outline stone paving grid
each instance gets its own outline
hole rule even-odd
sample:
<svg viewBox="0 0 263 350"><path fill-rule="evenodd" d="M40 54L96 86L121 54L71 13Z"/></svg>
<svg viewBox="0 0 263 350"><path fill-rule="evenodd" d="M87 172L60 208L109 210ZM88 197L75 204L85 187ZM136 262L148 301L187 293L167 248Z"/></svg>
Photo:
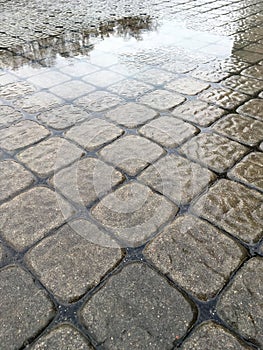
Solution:
<svg viewBox="0 0 263 350"><path fill-rule="evenodd" d="M26 5L3 1L0 5L3 10L0 38L0 166L2 170L0 184L4 191L0 199L0 210L4 219L0 226L0 292L6 297L0 303L1 324L0 339L3 349L27 348L28 342L32 349L60 349L67 343L70 349L194 349L263 349L262 330L262 245L262 150L263 62L263 7L261 1L214 1L210 0L161 2L147 8L147 13L135 2L133 11L135 22L129 17L124 20L115 19L114 26L124 26L117 34L126 36L128 30L133 37L140 38L140 28L151 30L155 24L149 18L187 21L187 27L233 38L233 51L231 57L224 56L224 42L209 40L201 44L196 37L190 38L184 49L175 47L171 52L143 54L136 64L121 62L110 52L92 52L82 31L102 20L107 24L92 32L96 49L97 36L107 34L113 24L108 21L115 10L107 3L92 5L87 17L80 2L73 9L71 3L47 2L42 6L35 0ZM118 198L123 197L132 207L144 191L152 194L141 215L119 215L117 226L112 225L112 219L103 204L109 202L113 210L120 208L118 201L111 201L112 187ZM125 225L135 225L153 212L162 197L164 218L155 217L154 227L145 225L146 240L140 238L136 227L134 240L128 240L131 248L119 249L118 238L131 233ZM78 175L80 200L71 192L75 185L71 179L80 164L80 171ZM19 13L24 24L23 33L10 18L15 13ZM78 214L79 206L88 205L89 216L83 220ZM58 179L58 189L70 203L55 197L53 190ZM178 162L187 176L174 172L172 162ZM66 59L55 62L56 54L72 56L70 65ZM120 3L116 18L127 15L126 8ZM94 172L99 180L95 191L92 183ZM162 173L171 162L171 172L163 177ZM63 155L62 162L54 159L56 151ZM79 54L90 55L89 60L73 57ZM168 153L174 153L178 160L170 162ZM210 174L200 184L199 174ZM238 209L239 204L246 214L244 220ZM172 130L168 130L169 119L174 121ZM120 144L122 151L120 160L117 154ZM209 209L202 201L209 199ZM73 215L68 226L63 223ZM108 247L101 247L100 242L107 242ZM166 187L160 187L160 176ZM186 265L190 275L183 274ZM20 308L10 312L16 303ZM75 231L82 230L83 239ZM178 255L171 248L175 243ZM219 271L224 259L224 271ZM214 204L217 210L209 213ZM135 247L149 240L149 244ZM60 215L61 207L66 216Z"/></svg>

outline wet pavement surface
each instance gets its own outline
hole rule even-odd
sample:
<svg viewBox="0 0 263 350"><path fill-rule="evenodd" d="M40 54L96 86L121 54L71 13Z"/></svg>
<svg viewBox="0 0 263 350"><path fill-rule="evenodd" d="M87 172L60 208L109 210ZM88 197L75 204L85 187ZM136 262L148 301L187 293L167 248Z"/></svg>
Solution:
<svg viewBox="0 0 263 350"><path fill-rule="evenodd" d="M130 349L234 350L263 349L263 228L263 2L258 0L185 0L132 2L72 1L0 1L0 218L0 350L23 349Z"/></svg>

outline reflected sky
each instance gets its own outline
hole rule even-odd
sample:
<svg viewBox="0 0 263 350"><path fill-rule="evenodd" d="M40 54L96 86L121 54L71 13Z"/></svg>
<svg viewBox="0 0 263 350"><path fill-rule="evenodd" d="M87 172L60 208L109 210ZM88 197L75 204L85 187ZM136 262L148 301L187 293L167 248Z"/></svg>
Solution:
<svg viewBox="0 0 263 350"><path fill-rule="evenodd" d="M143 17L129 17L103 24L89 31L83 32L68 32L61 35L33 41L10 51L4 50L0 51L0 66L4 69L12 69L16 70L18 74L27 70L41 69L41 67L50 67L54 66L59 67L69 62L73 63L72 58L86 58L93 64L101 66L107 66L119 63L136 66L145 64L152 65L165 62L168 56L173 55L174 59L184 60L193 53L196 55L205 56L218 57L222 58L227 57L231 54L233 43L233 38L200 31L187 28L183 21L163 21L158 23L148 16Z"/></svg>

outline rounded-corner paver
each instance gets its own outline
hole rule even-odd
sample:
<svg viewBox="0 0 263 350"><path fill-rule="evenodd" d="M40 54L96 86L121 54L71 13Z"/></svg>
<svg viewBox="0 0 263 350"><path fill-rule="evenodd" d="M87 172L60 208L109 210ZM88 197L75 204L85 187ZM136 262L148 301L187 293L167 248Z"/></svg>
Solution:
<svg viewBox="0 0 263 350"><path fill-rule="evenodd" d="M258 93L262 90L262 81L247 77L246 77L239 75L233 75L222 82L222 85L227 88L238 91L238 92L247 94L252 96Z"/></svg>
<svg viewBox="0 0 263 350"><path fill-rule="evenodd" d="M63 100L62 99L47 91L41 91L33 94L27 96L27 95L22 97L15 102L15 106L22 109L23 110L28 113L32 114L36 114L40 112L40 111L47 110L49 109L63 104Z"/></svg>
<svg viewBox="0 0 263 350"><path fill-rule="evenodd" d="M235 91L229 89L215 88L214 88L209 90L202 93L198 98L202 100L209 103L212 103L222 108L224 108L228 110L232 110L236 108L249 99L249 96L245 94Z"/></svg>
<svg viewBox="0 0 263 350"><path fill-rule="evenodd" d="M162 225L174 216L179 209L165 198L165 197L153 192L150 188L136 182L132 182L123 185L116 190L105 197L96 205L92 208L91 213L94 218L107 229L111 231L114 235L122 240L124 246L138 246L148 241L153 233Z"/></svg>
<svg viewBox="0 0 263 350"><path fill-rule="evenodd" d="M98 118L94 118L87 121L85 121L78 125L76 125L69 129L65 134L66 137L74 141L89 151L91 151L108 143L114 140L123 134L125 132L120 128L113 124Z"/></svg>
<svg viewBox="0 0 263 350"><path fill-rule="evenodd" d="M248 188L241 184L229 180L221 179L210 188L207 193L203 194L196 202L192 204L191 210L198 215L208 220L212 223L250 244L257 242L262 237L263 203L263 195L256 191Z"/></svg>
<svg viewBox="0 0 263 350"><path fill-rule="evenodd" d="M1 349L6 350L15 349L19 349L26 345L27 341L33 337L36 337L48 324L55 317L55 311L54 306L44 290L39 288L35 283L33 277L18 266L13 265L0 269L0 290L1 294L0 307L0 318L1 324L0 335Z"/></svg>
<svg viewBox="0 0 263 350"><path fill-rule="evenodd" d="M64 323L60 325L53 328L47 333L40 337L34 344L30 346L30 349L35 350L55 350L62 349L73 350L90 350L94 349L89 342L76 328L71 325L67 323Z"/></svg>
<svg viewBox="0 0 263 350"><path fill-rule="evenodd" d="M30 94L34 93L36 90L32 85L26 82L20 81L6 85L2 87L0 85L0 95L1 99L8 100L15 100L20 97Z"/></svg>
<svg viewBox="0 0 263 350"><path fill-rule="evenodd" d="M262 177L263 163L263 153L259 152L253 152L249 154L238 163L228 172L228 177L234 180L238 181L255 188L256 189L263 192L263 181Z"/></svg>
<svg viewBox="0 0 263 350"><path fill-rule="evenodd" d="M21 165L13 160L4 160L0 162L0 185L1 189L0 196L0 201L6 200L17 194L21 191L33 184L35 180L34 176Z"/></svg>
<svg viewBox="0 0 263 350"><path fill-rule="evenodd" d="M173 345L174 340L184 335L192 322L194 315L190 304L179 292L168 284L166 280L144 264L134 263L123 268L121 272L112 276L106 283L104 287L100 290L86 303L81 311L81 317L88 330L98 343L103 343L103 348L112 349L165 349L171 349Z"/></svg>
<svg viewBox="0 0 263 350"><path fill-rule="evenodd" d="M64 196L77 203L85 206L89 205L96 200L112 190L117 185L124 181L124 176L113 167L108 165L100 160L95 158L90 157L88 158L81 159L70 166L56 173L51 180L51 183L55 189L61 191Z"/></svg>
<svg viewBox="0 0 263 350"><path fill-rule="evenodd" d="M128 128L134 128L138 126L139 125L141 125L157 116L158 114L156 111L138 103L131 102L126 104L117 107L117 108L107 112L106 117L117 123L121 125L123 125Z"/></svg>
<svg viewBox="0 0 263 350"><path fill-rule="evenodd" d="M0 113L1 117L0 122L0 127L6 127L19 121L23 118L23 117L22 113L18 111L14 108L10 106L6 105L0 103L0 108L1 112Z"/></svg>
<svg viewBox="0 0 263 350"><path fill-rule="evenodd" d="M88 109L89 110L93 112L100 112L106 110L115 106L124 101L123 100L122 98L116 95L110 93L106 91L95 91L85 96L81 97L74 101L75 104Z"/></svg>
<svg viewBox="0 0 263 350"><path fill-rule="evenodd" d="M125 98L132 99L136 98L144 94L148 91L154 88L150 85L140 81L131 79L127 79L116 83L107 88L109 89L108 90L114 93Z"/></svg>
<svg viewBox="0 0 263 350"><path fill-rule="evenodd" d="M209 168L212 170L220 173L225 171L232 166L247 153L248 149L244 146L234 141L232 141L224 137L211 133L203 133L196 136L188 141L182 146L181 146L179 151L190 159L199 163L204 166Z"/></svg>
<svg viewBox="0 0 263 350"><path fill-rule="evenodd" d="M92 115L82 109L70 104L67 105L65 105L58 107L54 108L44 112L37 116L37 119L48 126L58 130L62 130L74 125L79 122L90 119Z"/></svg>
<svg viewBox="0 0 263 350"><path fill-rule="evenodd" d="M185 141L192 136L198 133L198 129L190 124L183 121L169 116L162 116L148 123L141 128L140 127L139 133L144 136L158 143L167 148L172 148L177 146Z"/></svg>
<svg viewBox="0 0 263 350"><path fill-rule="evenodd" d="M68 100L73 100L89 93L90 93L95 90L95 87L81 81L76 80L72 80L67 82L66 82L56 86L50 89L50 93L51 92L63 99Z"/></svg>
<svg viewBox="0 0 263 350"><path fill-rule="evenodd" d="M175 80L168 83L165 87L170 90L173 90L179 93L189 95L196 95L209 87L209 84L205 82L191 78L192 77L184 77Z"/></svg>
<svg viewBox="0 0 263 350"><path fill-rule="evenodd" d="M0 147L9 151L14 151L25 147L33 144L47 137L50 133L50 131L36 122L29 120L23 120L15 124L0 130Z"/></svg>
<svg viewBox="0 0 263 350"><path fill-rule="evenodd" d="M213 125L212 129L222 135L230 138L238 142L240 142L249 146L254 146L263 140L263 123L257 120L244 116L237 114L229 114L218 121Z"/></svg>
<svg viewBox="0 0 263 350"><path fill-rule="evenodd" d="M52 229L62 224L68 217L74 213L73 208L63 199L54 192L43 186L35 187L17 196L8 202L5 203L0 206L0 214L2 218L0 225L0 236L4 237L8 242L18 250L22 250L31 245L38 240L42 238Z"/></svg>
<svg viewBox="0 0 263 350"><path fill-rule="evenodd" d="M172 155L167 155L149 167L144 171L140 175L138 179L166 196L171 200L177 204L180 205L189 203L197 194L201 192L215 179L215 175L209 170L180 156Z"/></svg>
<svg viewBox="0 0 263 350"><path fill-rule="evenodd" d="M135 135L130 135L122 137L122 138L103 148L99 153L103 160L104 160L123 170L128 174L134 176L140 171L148 165L157 160L160 156L164 154L165 152L160 146L154 143L143 137Z"/></svg>
<svg viewBox="0 0 263 350"><path fill-rule="evenodd" d="M210 349L217 350L226 350L224 349L233 350L252 350L252 347L248 346L235 336L226 329L219 325L215 323L210 321L198 326L196 330L192 333L190 337L186 339L180 349L185 350L212 350Z"/></svg>
<svg viewBox="0 0 263 350"><path fill-rule="evenodd" d="M18 160L19 160L40 177L46 177L52 175L54 172L80 158L84 155L84 151L72 143L60 137L52 137L24 150L17 155Z"/></svg>
<svg viewBox="0 0 263 350"><path fill-rule="evenodd" d="M262 336L263 320L262 297L263 292L262 288L263 284L262 275L263 277L263 259L258 257L251 259L238 271L233 280L221 296L217 306L217 311L222 319L245 338L257 344L261 347L263 346L263 334Z"/></svg>
<svg viewBox="0 0 263 350"><path fill-rule="evenodd" d="M146 94L139 98L138 101L151 107L158 110L167 110L172 108L180 104L185 101L184 97L178 94L165 90L153 90L155 91Z"/></svg>
<svg viewBox="0 0 263 350"><path fill-rule="evenodd" d="M225 111L221 108L214 106L202 101L196 100L191 100L185 102L181 105L175 108L172 113L175 117L180 118L184 120L192 122L203 127L208 126L221 117L225 114Z"/></svg>
<svg viewBox="0 0 263 350"><path fill-rule="evenodd" d="M237 109L237 112L246 116L250 117L263 121L263 99L258 99L252 99L245 103Z"/></svg>
<svg viewBox="0 0 263 350"><path fill-rule="evenodd" d="M218 291L223 287L230 277L232 273L239 265L245 257L245 250L231 239L210 224L204 221L189 215L184 215L179 217L163 230L162 233L155 238L147 245L144 255L151 260L163 273L168 275L181 286L200 299L209 299L215 296Z"/></svg>
<svg viewBox="0 0 263 350"><path fill-rule="evenodd" d="M112 247L106 247L102 245L104 234L98 227L86 220L79 220L64 226L53 235L44 239L36 246L27 253L25 261L35 273L39 279L54 295L65 303L70 303L75 301L82 297L87 291L97 284L106 273L118 263L122 257L121 250L116 247L117 244L112 241ZM105 236L105 244L110 245L110 239Z"/></svg>

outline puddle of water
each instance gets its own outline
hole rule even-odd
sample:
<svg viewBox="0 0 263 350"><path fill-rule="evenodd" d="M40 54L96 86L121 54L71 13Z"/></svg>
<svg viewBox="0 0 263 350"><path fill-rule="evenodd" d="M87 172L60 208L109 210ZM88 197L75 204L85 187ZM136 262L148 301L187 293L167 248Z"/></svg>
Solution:
<svg viewBox="0 0 263 350"><path fill-rule="evenodd" d="M26 77L36 74L36 70L42 67L50 67L59 68L69 64L73 65L80 59L89 60L91 64L101 67L108 67L118 63L135 66L154 65L167 60L172 57L174 61L187 59L189 55L202 56L208 56L224 58L230 56L233 45L233 38L188 29L183 22L164 22L159 24L147 17L145 18L128 18L116 21L93 30L93 32L81 33L67 33L59 37L52 37L27 44L23 47L18 48L15 54L3 50L0 54L0 66L5 69L14 70L17 75L21 77Z"/></svg>

